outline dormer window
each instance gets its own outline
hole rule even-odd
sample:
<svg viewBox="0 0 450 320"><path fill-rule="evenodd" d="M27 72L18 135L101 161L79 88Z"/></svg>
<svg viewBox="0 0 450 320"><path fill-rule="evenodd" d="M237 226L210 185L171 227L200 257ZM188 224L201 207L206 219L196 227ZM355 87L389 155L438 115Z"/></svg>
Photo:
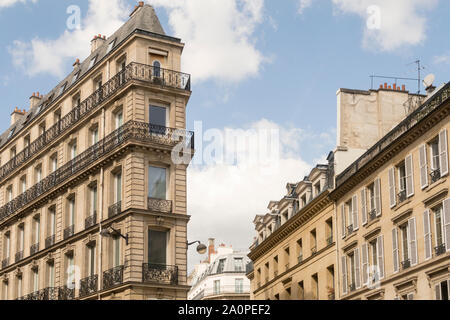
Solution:
<svg viewBox="0 0 450 320"><path fill-rule="evenodd" d="M73 76L71 84L72 85L77 81L80 74L80 71L78 72Z"/></svg>
<svg viewBox="0 0 450 320"><path fill-rule="evenodd" d="M113 40L113 41L109 43L107 50L106 54L107 53L108 53L112 50L115 45L116 39Z"/></svg>
<svg viewBox="0 0 450 320"><path fill-rule="evenodd" d="M96 56L92 58L89 65L88 69L90 69L95 65L97 58L97 56Z"/></svg>
<svg viewBox="0 0 450 320"><path fill-rule="evenodd" d="M315 195L318 196L321 192L321 185L320 180L319 182L315 184L314 188L315 192Z"/></svg>
<svg viewBox="0 0 450 320"><path fill-rule="evenodd" d="M9 132L8 139L9 139L13 136L16 128L14 127L15 128L11 129L10 134Z"/></svg>
<svg viewBox="0 0 450 320"><path fill-rule="evenodd" d="M59 94L60 95L62 95L64 92L66 88L67 84L66 82L64 85L60 87Z"/></svg>

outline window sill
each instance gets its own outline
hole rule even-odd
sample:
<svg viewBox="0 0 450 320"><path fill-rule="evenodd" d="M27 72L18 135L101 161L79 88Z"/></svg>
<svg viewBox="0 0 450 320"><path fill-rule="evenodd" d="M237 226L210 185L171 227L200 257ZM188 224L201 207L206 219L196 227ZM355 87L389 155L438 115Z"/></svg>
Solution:
<svg viewBox="0 0 450 320"><path fill-rule="evenodd" d="M352 237L356 236L358 230L354 231L353 231L351 235L347 235L344 239L345 242L346 240L346 242L352 238Z"/></svg>
<svg viewBox="0 0 450 320"><path fill-rule="evenodd" d="M407 200L406 200L400 204L398 204L392 208L393 211L397 211L404 207L405 206L411 203L412 202L411 198L414 196L409 197Z"/></svg>
<svg viewBox="0 0 450 320"><path fill-rule="evenodd" d="M446 182L447 180L447 176L443 177L434 183L423 189L423 190L427 190L424 192L430 192L438 186Z"/></svg>
<svg viewBox="0 0 450 320"><path fill-rule="evenodd" d="M378 218L377 216L374 220L370 221L366 224L363 226L367 229L371 227L371 226L378 223L379 221L380 223L381 217L380 215Z"/></svg>

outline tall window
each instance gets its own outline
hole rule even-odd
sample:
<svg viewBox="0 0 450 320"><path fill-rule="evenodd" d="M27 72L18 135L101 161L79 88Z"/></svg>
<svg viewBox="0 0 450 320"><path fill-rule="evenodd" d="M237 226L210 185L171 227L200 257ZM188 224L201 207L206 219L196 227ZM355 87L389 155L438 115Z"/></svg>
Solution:
<svg viewBox="0 0 450 320"><path fill-rule="evenodd" d="M98 127L96 127L90 130L90 138L91 136L90 141L91 145L95 145L98 141Z"/></svg>
<svg viewBox="0 0 450 320"><path fill-rule="evenodd" d="M53 262L49 262L47 265L48 275L48 283L47 283L49 288L54 288L55 286L55 275L54 264Z"/></svg>
<svg viewBox="0 0 450 320"><path fill-rule="evenodd" d="M400 227L401 241L402 261L405 262L409 260L408 239L408 226L409 225L405 224L401 226Z"/></svg>
<svg viewBox="0 0 450 320"><path fill-rule="evenodd" d="M226 259L220 259L218 264L217 271L218 274L223 273L225 265L225 263Z"/></svg>
<svg viewBox="0 0 450 320"><path fill-rule="evenodd" d="M34 228L33 233L34 235L33 244L39 244L40 232L40 218L41 217L37 216L33 219Z"/></svg>
<svg viewBox="0 0 450 320"><path fill-rule="evenodd" d="M95 185L90 188L90 214L93 215L97 210L98 195L97 192L97 185Z"/></svg>
<svg viewBox="0 0 450 320"><path fill-rule="evenodd" d="M49 221L48 228L49 226L48 232L49 230L49 236L51 236L55 235L56 227L56 216L55 207L51 207L50 209L49 207L49 214L48 212L49 217Z"/></svg>
<svg viewBox="0 0 450 320"><path fill-rule="evenodd" d="M55 172L56 171L58 166L57 161L57 154L55 154L51 157L50 162L50 164L52 172Z"/></svg>
<svg viewBox="0 0 450 320"><path fill-rule="evenodd" d="M87 276L90 277L95 275L95 253L96 249L95 245L88 245L87 248Z"/></svg>
<svg viewBox="0 0 450 320"><path fill-rule="evenodd" d="M243 288L244 284L244 280L242 279L235 279L235 292L238 293L243 293L244 289Z"/></svg>
<svg viewBox="0 0 450 320"><path fill-rule="evenodd" d="M122 111L120 111L115 114L115 129L119 129L123 124L123 115Z"/></svg>
<svg viewBox="0 0 450 320"><path fill-rule="evenodd" d="M9 282L5 281L3 283L3 300L8 300L8 289L9 291L8 283Z"/></svg>
<svg viewBox="0 0 450 320"><path fill-rule="evenodd" d="M114 175L114 203L119 203L122 199L122 173L121 171L115 174Z"/></svg>
<svg viewBox="0 0 450 320"><path fill-rule="evenodd" d="M24 250L24 243L25 237L24 228L24 224L22 224L19 226L18 233L18 252L23 252Z"/></svg>
<svg viewBox="0 0 450 320"><path fill-rule="evenodd" d="M5 234L4 243L4 257L5 259L9 259L10 257L10 234L9 232Z"/></svg>
<svg viewBox="0 0 450 320"><path fill-rule="evenodd" d="M77 142L75 139L70 145L70 158L72 161L75 157L76 159L77 153Z"/></svg>
<svg viewBox="0 0 450 320"><path fill-rule="evenodd" d="M436 300L450 300L450 280L445 280L447 281L443 281L435 285L435 290Z"/></svg>
<svg viewBox="0 0 450 320"><path fill-rule="evenodd" d="M73 288L75 284L74 263L74 259L73 252L66 254L66 263L67 267L66 272L66 279L65 284L68 285L69 288Z"/></svg>
<svg viewBox="0 0 450 320"><path fill-rule="evenodd" d="M301 280L298 284L298 296L299 300L303 300L305 299L304 292L304 282L302 281Z"/></svg>
<svg viewBox="0 0 450 320"><path fill-rule="evenodd" d="M234 258L234 267L235 271L240 272L244 270L243 259L244 258Z"/></svg>
<svg viewBox="0 0 450 320"><path fill-rule="evenodd" d="M443 230L442 211L442 205L436 207L432 210L434 214L435 228L435 235L436 233L435 239L435 243L436 247L440 246L444 244L443 235Z"/></svg>
<svg viewBox="0 0 450 320"><path fill-rule="evenodd" d="M168 233L164 231L148 230L148 264L164 265L168 264L167 263L167 245Z"/></svg>
<svg viewBox="0 0 450 320"><path fill-rule="evenodd" d="M155 61L153 62L154 76L156 77L160 77L161 75L161 65L159 61Z"/></svg>
<svg viewBox="0 0 450 320"><path fill-rule="evenodd" d="M402 162L397 168L398 179L399 183L399 191L401 192L406 191L406 169L405 162Z"/></svg>
<svg viewBox="0 0 450 320"><path fill-rule="evenodd" d="M215 280L214 283L214 294L216 295L220 294L220 280Z"/></svg>
<svg viewBox="0 0 450 320"><path fill-rule="evenodd" d="M25 193L27 188L26 180L26 176L23 176L20 181L21 193Z"/></svg>
<svg viewBox="0 0 450 320"><path fill-rule="evenodd" d="M38 268L34 268L32 274L32 282L33 292L35 292L39 291L39 272Z"/></svg>
<svg viewBox="0 0 450 320"><path fill-rule="evenodd" d="M166 108L162 107L154 106L150 106L149 109L149 123L152 125L159 127L166 127L167 123L166 122ZM155 128L156 131L159 128Z"/></svg>
<svg viewBox="0 0 450 320"><path fill-rule="evenodd" d="M17 298L19 298L23 296L23 286L22 275L19 275L17 278Z"/></svg>
<svg viewBox="0 0 450 320"><path fill-rule="evenodd" d="M13 188L14 187L10 186L7 189L7 201L10 202L13 200Z"/></svg>
<svg viewBox="0 0 450 320"><path fill-rule="evenodd" d="M120 253L121 255L120 248L120 238L119 236L115 236L112 240L113 248L113 268L120 266Z"/></svg>
<svg viewBox="0 0 450 320"><path fill-rule="evenodd" d="M319 288L318 279L318 275L317 273L311 276L313 277L311 278L312 282L312 288L313 298L314 300L318 300L319 298Z"/></svg>
<svg viewBox="0 0 450 320"><path fill-rule="evenodd" d="M156 199L166 199L166 195L167 185L166 178L167 172L165 168L162 168L149 166L148 179L149 183L148 190L148 197Z"/></svg>
<svg viewBox="0 0 450 320"><path fill-rule="evenodd" d="M41 182L42 178L42 167L40 164L39 166L35 168L35 175L36 183L37 183Z"/></svg>
<svg viewBox="0 0 450 320"><path fill-rule="evenodd" d="M68 199L68 214L67 225L68 227L76 225L75 224L75 204L76 206L75 200L75 196L72 196L72 197Z"/></svg>
<svg viewBox="0 0 450 320"><path fill-rule="evenodd" d="M434 171L440 169L440 161L439 156L440 158L439 149L439 140L437 137L436 139L432 141L429 145L431 158L431 170Z"/></svg>
<svg viewBox="0 0 450 320"><path fill-rule="evenodd" d="M300 264L303 260L303 248L302 239L299 239L297 242L298 257L298 261Z"/></svg>

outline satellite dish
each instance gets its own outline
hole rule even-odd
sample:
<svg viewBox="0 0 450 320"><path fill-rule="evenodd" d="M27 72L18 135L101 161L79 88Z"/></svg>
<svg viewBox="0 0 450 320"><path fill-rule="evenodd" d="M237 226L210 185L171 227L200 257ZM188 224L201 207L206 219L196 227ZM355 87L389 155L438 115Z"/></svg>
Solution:
<svg viewBox="0 0 450 320"><path fill-rule="evenodd" d="M433 84L435 80L435 76L434 74L431 74L427 75L423 81L424 86L427 88L431 87Z"/></svg>

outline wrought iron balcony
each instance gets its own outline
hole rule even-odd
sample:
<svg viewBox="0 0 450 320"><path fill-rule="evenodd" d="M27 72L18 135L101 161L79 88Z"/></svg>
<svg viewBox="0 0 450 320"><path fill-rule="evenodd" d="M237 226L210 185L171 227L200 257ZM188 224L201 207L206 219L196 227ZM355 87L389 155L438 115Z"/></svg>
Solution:
<svg viewBox="0 0 450 320"><path fill-rule="evenodd" d="M349 291L352 292L356 291L356 284L355 283L351 283L349 286Z"/></svg>
<svg viewBox="0 0 450 320"><path fill-rule="evenodd" d="M274 273L274 277L277 277L278 275L278 270L275 270Z"/></svg>
<svg viewBox="0 0 450 320"><path fill-rule="evenodd" d="M369 222L371 222L375 220L377 218L376 209L371 210L368 214Z"/></svg>
<svg viewBox="0 0 450 320"><path fill-rule="evenodd" d="M430 173L430 177L431 183L432 184L436 182L441 179L441 173L440 169L437 169L435 170Z"/></svg>
<svg viewBox="0 0 450 320"><path fill-rule="evenodd" d="M303 261L303 256L301 253L298 258L298 263L302 263Z"/></svg>
<svg viewBox="0 0 450 320"><path fill-rule="evenodd" d="M79 296L81 297L85 297L95 293L98 289L98 275L94 275L80 280L80 285Z"/></svg>
<svg viewBox="0 0 450 320"><path fill-rule="evenodd" d="M405 200L406 202L407 197L406 190L402 190L401 192L400 190L400 194L399 192L397 196L398 198L398 202L399 204L404 202Z"/></svg>
<svg viewBox="0 0 450 320"><path fill-rule="evenodd" d="M331 246L329 245L333 244L333 236L331 236L327 238L327 246Z"/></svg>
<svg viewBox="0 0 450 320"><path fill-rule="evenodd" d="M159 77L155 77L155 72L153 66L132 62L121 71L83 101L68 114L51 127L4 165L0 169L0 180L4 180L9 175L17 168L23 164L54 141L88 116L95 109L120 90L129 82L136 81L159 85L167 87L190 91L190 75L176 71L159 68ZM52 103L45 106L46 109L52 106ZM59 103L59 100L53 101Z"/></svg>
<svg viewBox="0 0 450 320"><path fill-rule="evenodd" d="M313 257L316 253L317 255L317 246L315 246L311 248L311 254Z"/></svg>
<svg viewBox="0 0 450 320"><path fill-rule="evenodd" d="M402 267L402 271L403 270L407 269L411 267L411 261L412 260L409 259L405 260L401 262Z"/></svg>
<svg viewBox="0 0 450 320"><path fill-rule="evenodd" d="M39 300L47 301L50 300L58 300L58 288L49 287L49 288L42 289L39 293Z"/></svg>
<svg viewBox="0 0 450 320"><path fill-rule="evenodd" d="M178 285L178 267L174 266L155 264L147 264L143 263L143 283L149 283L153 282L158 283L164 283L174 285Z"/></svg>
<svg viewBox="0 0 450 320"><path fill-rule="evenodd" d="M156 135L149 133L151 124L133 121L128 121L124 125L107 136L99 142L89 148L78 156L61 167L37 184L2 207L0 209L0 222L6 219L47 192L53 190L55 186L68 182L75 175L88 167L113 150L118 148L126 142L131 140L139 142L147 142L159 144L170 147L180 144L193 148L194 133L179 129L165 128L166 135Z"/></svg>
<svg viewBox="0 0 450 320"><path fill-rule="evenodd" d="M29 294L24 297L24 300L35 301L41 300L40 299L40 291L36 291L34 292Z"/></svg>
<svg viewBox="0 0 450 320"><path fill-rule="evenodd" d="M447 244L443 243L438 246L434 248L436 256L438 256L444 254L445 254L446 250L446 245Z"/></svg>
<svg viewBox="0 0 450 320"><path fill-rule="evenodd" d="M87 229L95 225L97 221L97 211L93 211L95 212L90 216L85 219L85 229Z"/></svg>
<svg viewBox="0 0 450 320"><path fill-rule="evenodd" d="M22 251L16 253L15 256L15 263L16 263L22 260L24 255L23 249Z"/></svg>
<svg viewBox="0 0 450 320"><path fill-rule="evenodd" d="M30 255L33 255L37 253L38 251L39 253L39 243L35 243L37 244L33 244L30 248Z"/></svg>
<svg viewBox="0 0 450 320"><path fill-rule="evenodd" d="M165 213L172 213L172 201L152 198L149 197L148 200L148 209L153 211Z"/></svg>
<svg viewBox="0 0 450 320"><path fill-rule="evenodd" d="M108 217L110 218L120 214L122 211L122 203L120 200L119 202L113 205L108 208Z"/></svg>
<svg viewBox="0 0 450 320"><path fill-rule="evenodd" d="M3 260L2 261L2 269L3 269L7 267L8 267L9 263L9 257Z"/></svg>
<svg viewBox="0 0 450 320"><path fill-rule="evenodd" d="M353 223L351 226L350 224L347 228L347 236L351 235L354 231Z"/></svg>
<svg viewBox="0 0 450 320"><path fill-rule="evenodd" d="M75 226L73 225L71 226L70 226L65 229L64 228L63 236L64 240L69 238L73 236L75 232Z"/></svg>
<svg viewBox="0 0 450 320"><path fill-rule="evenodd" d="M48 248L55 244L55 241L56 237L57 236L53 235L51 236L47 238L46 237L45 244L45 248Z"/></svg>
<svg viewBox="0 0 450 320"><path fill-rule="evenodd" d="M58 300L73 300L75 297L75 287L71 288L70 288L66 285L58 288Z"/></svg>
<svg viewBox="0 0 450 320"><path fill-rule="evenodd" d="M124 266L122 265L103 272L103 289L108 289L114 287L123 283L123 276Z"/></svg>
<svg viewBox="0 0 450 320"><path fill-rule="evenodd" d="M290 265L288 262L285 266L285 269L288 270L289 270L290 266Z"/></svg>

